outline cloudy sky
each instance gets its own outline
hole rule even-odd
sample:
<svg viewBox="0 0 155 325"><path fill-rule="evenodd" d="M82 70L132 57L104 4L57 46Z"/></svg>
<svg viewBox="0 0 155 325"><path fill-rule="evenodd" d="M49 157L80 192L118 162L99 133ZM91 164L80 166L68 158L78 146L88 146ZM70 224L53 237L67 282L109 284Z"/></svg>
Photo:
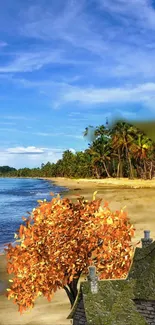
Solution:
<svg viewBox="0 0 155 325"><path fill-rule="evenodd" d="M63 151L67 149L73 150L84 150L87 146L87 142L83 138L82 133L87 125L95 126L105 124L106 116L110 120L115 116L123 117L127 119L155 119L155 0L149 0L50 0L29 0L25 1L17 0L6 0L1 4L0 17L0 165L9 165L17 168L24 167L36 167L48 161L55 162L61 157Z"/></svg>

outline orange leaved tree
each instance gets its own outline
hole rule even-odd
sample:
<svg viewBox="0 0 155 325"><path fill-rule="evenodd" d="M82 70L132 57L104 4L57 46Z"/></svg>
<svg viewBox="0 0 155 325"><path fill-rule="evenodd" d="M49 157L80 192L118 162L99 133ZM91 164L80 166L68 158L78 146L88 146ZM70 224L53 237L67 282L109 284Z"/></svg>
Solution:
<svg viewBox="0 0 155 325"><path fill-rule="evenodd" d="M130 223L126 213L122 210L113 212L112 213L106 202L101 208L101 199L95 199L95 191L92 202L87 201L82 197L78 197L76 204L67 198L61 199L59 195L50 201L38 201L39 205L29 214L28 218L22 218L27 225L21 225L18 231L19 235L15 234L15 238L19 238L20 245L13 247L10 243L6 249L7 253L7 271L9 274L14 273L15 277L9 282L13 282L6 295L9 299L14 297L14 303L18 304L20 313L24 310L34 307L34 301L42 293L50 302L54 292L59 288L64 288L70 301L72 307L77 295L77 285L81 274L88 275L88 266L94 264L99 274L100 279L117 278L125 278L129 270L135 248L131 244L131 238L134 234L135 229Z"/></svg>

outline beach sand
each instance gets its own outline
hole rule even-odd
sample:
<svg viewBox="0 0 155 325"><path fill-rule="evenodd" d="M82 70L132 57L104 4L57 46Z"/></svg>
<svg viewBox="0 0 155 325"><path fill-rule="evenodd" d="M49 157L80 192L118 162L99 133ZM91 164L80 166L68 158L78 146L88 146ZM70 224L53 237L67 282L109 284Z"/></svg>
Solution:
<svg viewBox="0 0 155 325"><path fill-rule="evenodd" d="M119 210L126 205L125 211L128 213L130 220L134 225L136 229L135 236L132 242L134 243L140 240L143 236L144 230L150 230L151 234L151 238L155 239L155 179L151 180L139 180L117 179L91 180L81 179L75 180L64 178L45 178L54 182L54 184L66 187L70 189L69 192L64 192L63 196L71 199L75 202L78 195L82 195L87 199L92 199L93 191L98 191L96 198L103 198L103 204L107 200L112 211ZM55 294L50 304L44 296L37 298L33 309L28 312L24 312L22 316L18 311L18 306L13 303L13 299L9 300L7 298L4 294L7 287L8 289L11 283L7 281L14 276L7 274L6 267L6 258L4 254L0 256L0 325L16 325L20 324L25 325L41 325L45 324L56 325L68 325L72 323L66 319L70 311L70 306L69 301L65 292L63 289L58 290ZM141 247L141 243L137 246Z"/></svg>

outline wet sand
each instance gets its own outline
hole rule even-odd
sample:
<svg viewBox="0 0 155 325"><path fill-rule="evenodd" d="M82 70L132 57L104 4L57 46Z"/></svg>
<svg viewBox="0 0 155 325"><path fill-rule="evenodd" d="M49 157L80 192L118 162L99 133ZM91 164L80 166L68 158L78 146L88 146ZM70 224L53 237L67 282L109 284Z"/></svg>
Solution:
<svg viewBox="0 0 155 325"><path fill-rule="evenodd" d="M103 198L103 203L108 200L111 210L119 210L126 205L125 211L128 213L130 220L134 225L136 229L135 236L132 243L134 243L140 240L143 236L144 230L151 230L151 238L155 239L155 179L148 181L121 179L117 180L113 179L99 180L75 180L63 178L46 178L58 185L64 186L70 189L69 192L63 193L63 197L67 197L75 201L78 195L82 195L87 199L92 199L93 192L97 190L98 192L95 198ZM13 303L13 299L9 300L4 295L5 290L9 287L10 283L8 279L14 278L6 272L6 260L5 255L1 255L0 258L0 325L16 325L20 324L25 325L41 325L45 324L56 325L64 325L71 324L70 320L65 320L70 312L70 304L65 291L62 289L56 292L54 297L50 304L45 297L41 296L35 302L35 306L30 312L26 312L21 316L18 310L18 306ZM141 243L137 246L141 247Z"/></svg>

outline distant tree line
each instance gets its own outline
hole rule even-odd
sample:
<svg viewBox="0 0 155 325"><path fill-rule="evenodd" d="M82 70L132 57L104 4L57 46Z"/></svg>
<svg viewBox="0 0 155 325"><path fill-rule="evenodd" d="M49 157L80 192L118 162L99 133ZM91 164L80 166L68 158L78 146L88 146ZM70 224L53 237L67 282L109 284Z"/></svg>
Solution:
<svg viewBox="0 0 155 325"><path fill-rule="evenodd" d="M0 176L11 174L9 175L13 174L12 175L16 174L17 170L15 168L7 166L0 166Z"/></svg>
<svg viewBox="0 0 155 325"><path fill-rule="evenodd" d="M152 179L155 175L155 142L148 137L145 133L132 124L123 121L119 121L109 129L103 125L93 128L92 126L86 127L83 135L86 139L92 129L92 135L87 148L85 151L79 151L74 154L69 150L64 151L61 159L54 163L49 162L45 164L41 164L41 168L25 168L17 169L7 166L0 167L0 177L62 177L77 178L98 178L115 177L113 178L127 177L131 179L135 178Z"/></svg>

